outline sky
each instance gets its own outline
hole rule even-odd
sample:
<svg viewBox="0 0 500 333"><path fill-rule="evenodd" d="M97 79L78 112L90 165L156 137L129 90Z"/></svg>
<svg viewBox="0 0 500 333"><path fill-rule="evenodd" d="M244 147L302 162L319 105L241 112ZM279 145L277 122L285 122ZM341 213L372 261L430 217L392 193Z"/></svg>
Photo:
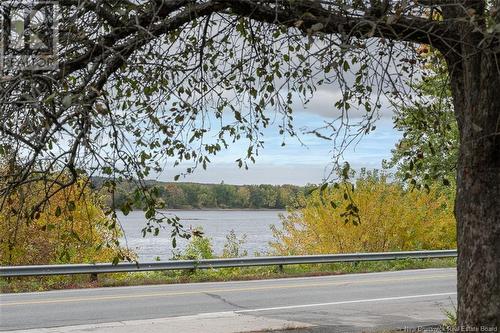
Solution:
<svg viewBox="0 0 500 333"><path fill-rule="evenodd" d="M332 160L332 142L318 137L312 134L299 134L300 140L288 137L285 146L281 147L282 139L276 126L272 126L264 130L264 149L260 150L255 164L249 163L249 170L239 169L234 160L245 156L247 147L244 141L231 145L229 149L210 157L211 161L206 171L201 168L196 169L194 173L178 179L183 182L220 183L243 185L244 184L292 184L296 185L319 184L328 176ZM347 161L356 171L362 168L373 169L381 169L382 160L391 158L391 150L399 140L402 134L393 128L392 113L388 109L381 111L380 119L375 123L377 129L362 137L358 143L350 146L343 155L343 160ZM313 129L321 127L325 121L332 121L330 115L332 108L329 104L335 92L319 92L305 110L304 106L294 112L294 129L306 128ZM182 168L169 168L157 178L163 181L172 181L175 175L183 171Z"/></svg>

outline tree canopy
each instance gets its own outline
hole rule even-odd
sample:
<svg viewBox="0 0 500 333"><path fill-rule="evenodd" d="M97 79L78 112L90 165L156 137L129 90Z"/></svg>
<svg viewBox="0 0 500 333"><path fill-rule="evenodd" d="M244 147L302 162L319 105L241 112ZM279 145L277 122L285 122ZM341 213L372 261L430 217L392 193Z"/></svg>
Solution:
<svg viewBox="0 0 500 333"><path fill-rule="evenodd" d="M267 184L255 185L206 184L192 183L155 182L149 181L148 186L157 188L159 200L162 208L173 209L196 209L211 208L224 209L228 208L247 209L285 209L289 207L301 207L304 203L304 199L312 189L316 188L316 185L301 186L287 185L271 185ZM134 183L122 182L117 187L113 197L108 195L105 203L110 207L118 207L129 206L131 201L134 209L143 209L145 203L139 199L134 194L142 189L135 187ZM105 179L93 180L97 190Z"/></svg>
<svg viewBox="0 0 500 333"><path fill-rule="evenodd" d="M336 85L341 97L331 101L333 118L339 118L314 131L316 135L336 141L339 153L360 135L371 130L383 101L382 93L401 95L406 82L415 75L415 65L419 60L409 43L420 42L442 46L456 38L443 22L433 18L427 5L348 3L301 1L264 2L258 1L145 1L137 3L129 1L74 1L59 1L61 15L56 67L49 71L25 71L18 66L4 68L2 84L2 114L4 122L1 151L23 160L24 170L12 179L12 185L47 177L48 171L69 171L73 182L79 172L139 180L161 171L166 163L190 162L184 172L191 172L197 167L206 167L212 155L227 147L232 141L244 139L248 142L248 151L236 162L241 168L254 159L263 145L261 129L274 121L283 137L296 135L292 111L300 101L307 102L319 87ZM349 111L357 112L355 121L349 122ZM49 196L61 186L48 189ZM390 38L397 36L401 42L394 43Z"/></svg>
<svg viewBox="0 0 500 333"><path fill-rule="evenodd" d="M397 143L396 148L392 151L393 155L389 161L382 161L385 169L397 168L396 176L401 180L408 181L416 186L423 186L427 188L437 180L447 185L455 181L456 169L458 158L458 130L453 108L449 83L449 77L442 57L426 48L421 48L421 55L430 61L423 69L421 81L415 83L417 91L425 98L413 100L412 104L397 109L394 116L395 128L403 133L403 138Z"/></svg>

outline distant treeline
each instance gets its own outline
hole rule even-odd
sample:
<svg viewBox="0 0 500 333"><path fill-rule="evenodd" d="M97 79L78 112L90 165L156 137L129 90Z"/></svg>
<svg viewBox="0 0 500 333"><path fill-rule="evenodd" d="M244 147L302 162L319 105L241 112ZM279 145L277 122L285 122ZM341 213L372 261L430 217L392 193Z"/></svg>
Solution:
<svg viewBox="0 0 500 333"><path fill-rule="evenodd" d="M303 206L305 202L305 198L314 185L306 186L282 185L233 185L223 184L177 183L155 182L148 182L148 186L156 187L160 198L164 201L165 208L176 209L190 209L213 208L228 209L233 208L238 209L243 209L247 208L254 209L284 209L290 207L298 208ZM118 184L114 197L114 203L115 207L121 207L126 201L131 199L131 197L135 191L135 186L128 182ZM94 180L94 185L99 188L102 183L102 179ZM141 208L143 203L134 201L134 208ZM112 198L108 198L110 204Z"/></svg>

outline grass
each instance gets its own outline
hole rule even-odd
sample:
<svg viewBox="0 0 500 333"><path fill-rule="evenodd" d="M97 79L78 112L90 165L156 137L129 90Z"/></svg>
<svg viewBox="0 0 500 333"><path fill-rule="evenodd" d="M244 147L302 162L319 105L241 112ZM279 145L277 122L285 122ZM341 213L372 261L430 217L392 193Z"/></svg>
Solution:
<svg viewBox="0 0 500 333"><path fill-rule="evenodd" d="M443 324L445 327L449 328L448 331L452 330L457 327L457 309L455 305L452 310L447 309L443 309L443 311L447 318L445 322Z"/></svg>
<svg viewBox="0 0 500 333"><path fill-rule="evenodd" d="M306 265L296 265L284 266L282 271L276 266L214 269L190 271L162 271L127 273L100 274L97 281L92 281L88 275L12 278L8 279L0 279L0 289L2 293L28 292L64 289L143 285L217 281L224 281L281 278L290 277L315 276L388 271L393 271L409 269L456 267L456 258L444 258L442 259L410 259L387 261Z"/></svg>

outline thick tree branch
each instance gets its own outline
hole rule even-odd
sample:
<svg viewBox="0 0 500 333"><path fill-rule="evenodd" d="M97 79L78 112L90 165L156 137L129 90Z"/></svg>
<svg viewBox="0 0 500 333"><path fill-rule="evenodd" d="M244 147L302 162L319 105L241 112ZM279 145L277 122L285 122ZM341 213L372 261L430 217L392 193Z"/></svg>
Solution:
<svg viewBox="0 0 500 333"><path fill-rule="evenodd" d="M290 27L296 27L300 21L302 26L308 28L315 26L316 30L324 33L339 34L345 33L351 36L362 37L377 37L395 40L428 44L446 52L449 46L459 39L457 33L450 25L442 22L430 20L426 18L402 16L394 15L374 20L373 17L358 15L338 10L332 10L321 7L315 7L314 15L304 15L303 11L295 10L292 4L290 8L280 7L273 7L261 4L261 1L247 0L232 0L228 2L232 13L261 21L276 24L280 24ZM286 1L280 3L294 3Z"/></svg>
<svg viewBox="0 0 500 333"><path fill-rule="evenodd" d="M243 16L257 21L283 25L289 27L297 27L305 31L312 28L316 32L321 32L331 34L341 34L363 38L377 37L395 40L429 44L445 53L450 49L459 38L457 30L451 24L418 17L404 16L396 14L375 18L370 15L344 11L331 6L322 5L313 1L300 2L300 7L293 1L220 0L195 4L189 0L161 1L154 1L155 6L140 14L125 21L121 20L108 9L87 1L63 0L65 4L78 3L95 12L97 16L105 18L113 28L112 32L96 40L94 46L89 48L81 55L60 64L60 71L56 78L60 79L73 72L86 67L90 63L103 56L104 52L115 50L116 45L134 35L138 35L147 40L151 38L142 32L148 32L154 36L158 36L178 28L196 18L218 12L233 15ZM185 10L179 11L183 6Z"/></svg>

